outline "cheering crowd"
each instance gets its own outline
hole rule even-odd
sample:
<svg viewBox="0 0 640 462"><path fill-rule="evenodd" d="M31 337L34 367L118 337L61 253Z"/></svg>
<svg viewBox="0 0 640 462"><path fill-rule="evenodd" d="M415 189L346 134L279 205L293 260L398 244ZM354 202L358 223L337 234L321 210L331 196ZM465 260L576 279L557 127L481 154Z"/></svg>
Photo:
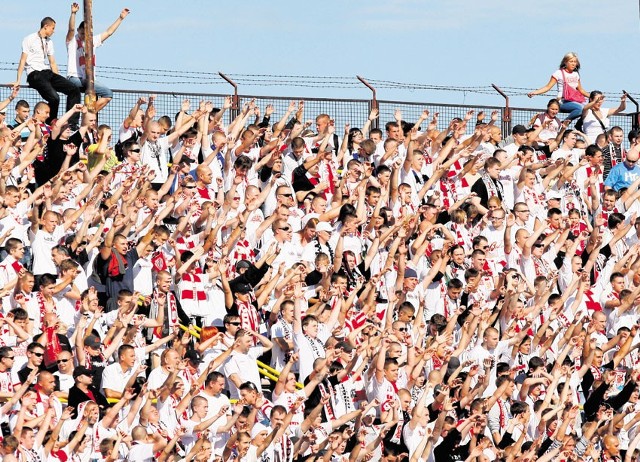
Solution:
<svg viewBox="0 0 640 462"><path fill-rule="evenodd" d="M609 117L624 110L626 95L610 109L599 91L586 92L580 82L578 56L568 52L546 86L528 95L544 94L557 85L558 93L531 122L503 135L496 114L469 112L446 122L425 110L418 120L406 121L399 110L377 129L378 112L339 128L328 114L307 114L303 101L293 101L282 115L248 100L236 118L230 117L231 97L218 109L210 101L183 101L179 114L157 114L154 95L139 100L117 128L98 123L99 113L114 95L99 83L95 111L78 103L86 85L83 24L74 26L78 5L73 3L67 32L68 76L59 75L53 47L54 19L43 18L39 31L24 38L17 77L10 96L0 103L0 425L0 460L9 461L382 461L636 461L640 439L638 306L640 302L640 131L611 126ZM33 107L19 97L21 76L26 70L28 83L44 98ZM108 30L94 37L95 48L112 35L130 12L126 8ZM66 113L58 115L59 92L67 95Z"/></svg>

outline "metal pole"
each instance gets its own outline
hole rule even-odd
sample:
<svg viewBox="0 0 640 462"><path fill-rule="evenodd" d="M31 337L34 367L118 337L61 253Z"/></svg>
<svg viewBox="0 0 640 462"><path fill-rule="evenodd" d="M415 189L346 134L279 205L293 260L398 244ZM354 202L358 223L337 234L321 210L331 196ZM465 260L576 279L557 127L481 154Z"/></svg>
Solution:
<svg viewBox="0 0 640 462"><path fill-rule="evenodd" d="M509 98L499 87L492 83L492 87L505 99L505 106L502 112L502 128L503 136L507 136L511 134L511 110L509 104Z"/></svg>
<svg viewBox="0 0 640 462"><path fill-rule="evenodd" d="M221 72L217 73L234 88L234 93L232 98L232 102L231 111L232 120L236 118L239 114L239 106L238 85L232 80Z"/></svg>
<svg viewBox="0 0 640 462"><path fill-rule="evenodd" d="M94 65L93 29L92 10L92 4L93 0L84 0L84 20L85 42L84 46L85 58L86 86L85 95L85 104L88 110L95 113L96 99L95 88Z"/></svg>
<svg viewBox="0 0 640 462"><path fill-rule="evenodd" d="M370 110L375 109L379 109L379 105L378 105L376 89L364 78L360 76L356 76L359 81L368 88L372 91L372 98L370 102ZM379 117L372 121L372 128L379 128Z"/></svg>
<svg viewBox="0 0 640 462"><path fill-rule="evenodd" d="M634 113L630 114L632 117L632 129L637 129L640 125L640 107L638 102L628 93L624 90L623 89L623 94L625 94L630 101L635 105L636 109Z"/></svg>

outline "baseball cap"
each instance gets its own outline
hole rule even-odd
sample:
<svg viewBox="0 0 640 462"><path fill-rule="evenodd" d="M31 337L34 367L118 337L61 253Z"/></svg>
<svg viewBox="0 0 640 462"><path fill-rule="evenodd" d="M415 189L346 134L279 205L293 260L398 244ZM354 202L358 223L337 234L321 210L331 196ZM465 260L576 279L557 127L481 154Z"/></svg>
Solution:
<svg viewBox="0 0 640 462"><path fill-rule="evenodd" d="M233 288L233 292L244 294L251 293L252 289L251 284L241 282L234 285L236 286Z"/></svg>
<svg viewBox="0 0 640 462"><path fill-rule="evenodd" d="M461 363L458 357L452 356L449 360L447 367L447 374L451 375L460 365Z"/></svg>
<svg viewBox="0 0 640 462"><path fill-rule="evenodd" d="M258 422L259 423L254 424L254 425L251 432L251 438L253 439L257 437L260 433L265 431L268 433L271 429L263 424Z"/></svg>
<svg viewBox="0 0 640 462"><path fill-rule="evenodd" d="M324 231L327 232L333 232L333 228L330 223L326 222L318 222L316 225L316 232Z"/></svg>
<svg viewBox="0 0 640 462"><path fill-rule="evenodd" d="M191 349L193 350L188 350L185 354L184 358L196 364L198 364L202 362L202 356L198 351Z"/></svg>
<svg viewBox="0 0 640 462"><path fill-rule="evenodd" d="M251 267L252 266L251 262L245 259L241 260L240 260L235 264L235 268L237 272L238 271L241 269L247 269Z"/></svg>
<svg viewBox="0 0 640 462"><path fill-rule="evenodd" d="M86 368L87 367L82 366L78 366L74 369L73 373L73 377L74 379L82 375L93 377L94 375L94 371Z"/></svg>
<svg viewBox="0 0 640 462"><path fill-rule="evenodd" d="M88 346L94 348L100 348L102 344L100 340L97 336L92 334L88 336L85 340L85 346Z"/></svg>
<svg viewBox="0 0 640 462"><path fill-rule="evenodd" d="M410 268L406 268L404 272L404 278L417 278L417 273L414 269Z"/></svg>

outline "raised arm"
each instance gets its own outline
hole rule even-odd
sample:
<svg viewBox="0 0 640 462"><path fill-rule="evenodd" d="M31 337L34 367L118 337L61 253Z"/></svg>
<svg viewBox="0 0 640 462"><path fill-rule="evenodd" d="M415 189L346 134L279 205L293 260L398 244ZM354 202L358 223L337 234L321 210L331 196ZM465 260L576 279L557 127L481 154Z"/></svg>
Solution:
<svg viewBox="0 0 640 462"><path fill-rule="evenodd" d="M72 3L71 7L71 11L69 20L67 33L65 39L67 44L73 40L75 31L75 22L76 14L79 10L79 3Z"/></svg>
<svg viewBox="0 0 640 462"><path fill-rule="evenodd" d="M100 37L103 42L107 40L119 27L130 12L129 8L124 8L121 12L117 19L110 25L108 29L101 34Z"/></svg>
<svg viewBox="0 0 640 462"><path fill-rule="evenodd" d="M608 110L608 116L611 116L619 113L624 111L626 107L626 104L627 94L625 93L624 92L620 99L620 103L618 107L617 108L613 108Z"/></svg>

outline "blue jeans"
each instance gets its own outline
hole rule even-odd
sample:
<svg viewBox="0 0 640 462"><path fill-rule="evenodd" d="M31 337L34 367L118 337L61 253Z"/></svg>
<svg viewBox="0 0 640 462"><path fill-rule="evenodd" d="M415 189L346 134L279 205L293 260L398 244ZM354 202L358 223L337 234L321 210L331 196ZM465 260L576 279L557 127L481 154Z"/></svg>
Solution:
<svg viewBox="0 0 640 462"><path fill-rule="evenodd" d="M96 97L101 98L113 98L113 93L111 89L102 84L97 81L94 81L94 86ZM86 80L82 80L77 77L67 77L69 81L82 91L84 92L86 89Z"/></svg>
<svg viewBox="0 0 640 462"><path fill-rule="evenodd" d="M579 103L571 101L572 102L562 102L560 106L560 112L569 114L567 118L569 120L574 120L580 117L582 113L583 105Z"/></svg>

